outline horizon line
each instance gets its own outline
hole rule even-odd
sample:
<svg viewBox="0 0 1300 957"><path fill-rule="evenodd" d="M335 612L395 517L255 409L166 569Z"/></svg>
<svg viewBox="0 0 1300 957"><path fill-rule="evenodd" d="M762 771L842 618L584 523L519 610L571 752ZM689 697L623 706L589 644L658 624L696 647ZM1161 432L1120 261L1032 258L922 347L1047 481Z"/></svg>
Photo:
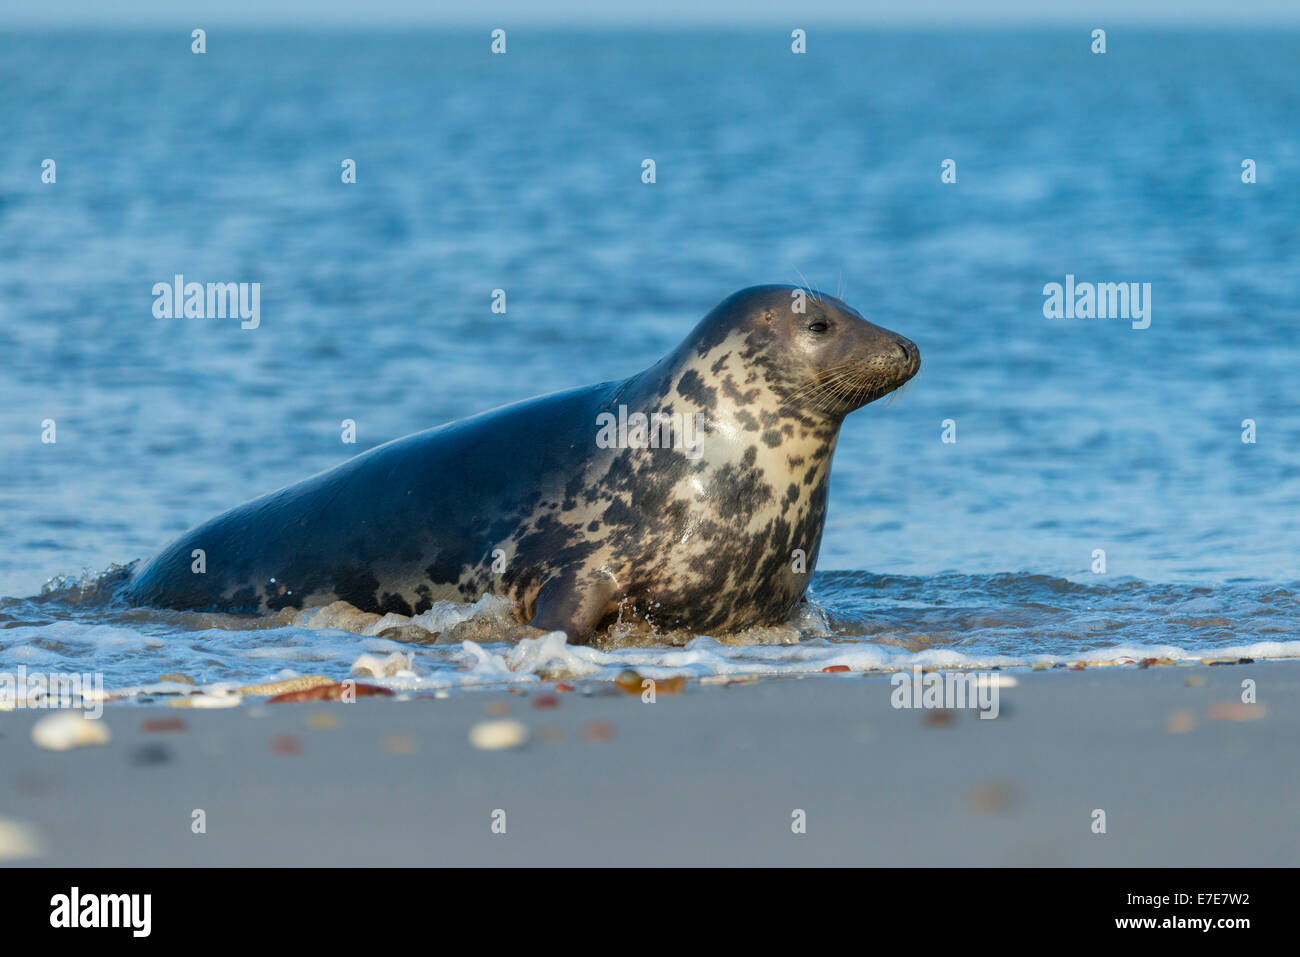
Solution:
<svg viewBox="0 0 1300 957"><path fill-rule="evenodd" d="M868 17L807 17L731 19L687 16L669 20L636 17L602 16L580 18L558 17L505 17L494 20L484 18L383 16L371 17L341 16L289 17L197 16L190 18L117 16L65 18L0 18L0 31L11 29L140 29L167 30L217 27L248 29L402 29L417 28L475 30L503 28L586 30L632 29L647 32L674 32L693 29L728 29L740 31L760 31L814 27L822 29L920 28L924 29L961 28L1085 29L1162 28L1216 28L1228 31L1259 28L1300 27L1300 5L1295 16L1288 18L1271 15L1222 17L1218 16L1154 17L1133 16L1101 17L1085 20L1073 15L1022 17L987 15Z"/></svg>

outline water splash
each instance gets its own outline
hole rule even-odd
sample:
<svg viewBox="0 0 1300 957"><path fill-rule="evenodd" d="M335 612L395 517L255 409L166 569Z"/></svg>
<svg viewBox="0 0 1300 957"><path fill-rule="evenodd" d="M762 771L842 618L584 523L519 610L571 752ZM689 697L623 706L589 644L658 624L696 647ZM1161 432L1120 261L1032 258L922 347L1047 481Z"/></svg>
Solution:
<svg viewBox="0 0 1300 957"><path fill-rule="evenodd" d="M330 606L255 616L131 608L113 602L111 595L128 569L115 565L101 575L55 579L37 597L0 600L0 660L7 666L104 673L107 688L136 693L161 693L160 676L181 673L202 686L254 683L308 673L346 679L360 656L402 655L410 668L375 680L399 691L435 691L556 678L610 680L626 667L653 678L684 674L709 681L737 676L817 673L825 669L886 670L911 667L976 668L1216 657L1284 658L1300 656L1300 585L1275 583L1155 584L1133 579L1087 584L1036 574L897 576L848 571L818 573L810 594L787 622L722 637L613 628L586 646L571 646L560 632L547 634L519 623L512 603L489 595L474 603L440 602L417 617L369 614L340 601Z"/></svg>

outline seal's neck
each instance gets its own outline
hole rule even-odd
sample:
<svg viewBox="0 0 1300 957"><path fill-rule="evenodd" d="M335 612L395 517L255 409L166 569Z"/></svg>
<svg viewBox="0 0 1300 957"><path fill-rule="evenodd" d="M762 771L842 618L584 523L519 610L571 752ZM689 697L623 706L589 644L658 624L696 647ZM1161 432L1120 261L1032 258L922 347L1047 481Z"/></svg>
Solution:
<svg viewBox="0 0 1300 957"><path fill-rule="evenodd" d="M656 459L656 470L688 483L705 514L715 512L723 500L736 504L723 510L738 532L763 524L779 514L784 520L803 515L819 532L832 459L842 418L816 414L786 405L787 384L774 381L758 367L747 365L742 350L721 343L708 350L681 349L612 389L601 408L619 423L628 422L629 447L674 448L674 454ZM805 528L805 538L817 537ZM636 432L638 417L643 433Z"/></svg>
<svg viewBox="0 0 1300 957"><path fill-rule="evenodd" d="M746 434L770 447L797 440L800 444L834 446L844 415L800 400L799 383L786 378L780 370L748 356L746 338L736 334L703 350L691 339L651 367L629 379L617 390L613 402L648 415L658 412L692 414L708 424L711 432L723 434L738 442Z"/></svg>

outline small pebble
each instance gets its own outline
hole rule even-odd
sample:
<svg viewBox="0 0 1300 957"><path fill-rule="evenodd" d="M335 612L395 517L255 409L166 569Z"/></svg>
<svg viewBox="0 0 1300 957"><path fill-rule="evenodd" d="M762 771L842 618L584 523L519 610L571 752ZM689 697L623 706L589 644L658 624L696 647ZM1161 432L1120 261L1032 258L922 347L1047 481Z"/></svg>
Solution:
<svg viewBox="0 0 1300 957"><path fill-rule="evenodd" d="M0 818L0 862L23 860L38 857L43 854L42 843L36 831L32 826L12 819Z"/></svg>
<svg viewBox="0 0 1300 957"><path fill-rule="evenodd" d="M339 720L333 713L327 712L318 712L307 717L304 722L307 728L315 730L329 730L336 729L340 724Z"/></svg>
<svg viewBox="0 0 1300 957"><path fill-rule="evenodd" d="M686 683L686 677L682 675L678 675L667 678L655 680L655 689L658 694L679 694L684 690Z"/></svg>
<svg viewBox="0 0 1300 957"><path fill-rule="evenodd" d="M473 747L483 750L503 750L522 746L528 739L528 729L520 722L508 719L476 723L469 731L469 742Z"/></svg>
<svg viewBox="0 0 1300 957"><path fill-rule="evenodd" d="M1192 711L1180 710L1170 714L1166 725L1168 733L1175 734L1189 733L1195 726L1195 717Z"/></svg>
<svg viewBox="0 0 1300 957"><path fill-rule="evenodd" d="M301 754L302 749L300 740L296 737L292 735L275 735L271 741L271 749L274 754L282 756L296 756Z"/></svg>
<svg viewBox="0 0 1300 957"><path fill-rule="evenodd" d="M1191 675L1187 677L1185 684L1189 687L1199 687L1205 685L1206 679L1200 675Z"/></svg>
<svg viewBox="0 0 1300 957"><path fill-rule="evenodd" d="M241 694L254 695L278 695L290 692L305 690L321 686L327 686L337 684L334 680L324 676L316 675L314 676L304 676L267 683L239 687L237 691Z"/></svg>
<svg viewBox="0 0 1300 957"><path fill-rule="evenodd" d="M603 742L611 740L615 734L615 728L609 721L590 721L583 726L582 735L587 742Z"/></svg>
<svg viewBox="0 0 1300 957"><path fill-rule="evenodd" d="M510 710L510 705L504 701L490 701L485 706L485 712L488 716L499 717L509 714Z"/></svg>
<svg viewBox="0 0 1300 957"><path fill-rule="evenodd" d="M536 709L543 710L554 709L560 707L560 700L556 695L548 694L542 694L535 697L532 702L532 706Z"/></svg>
<svg viewBox="0 0 1300 957"><path fill-rule="evenodd" d="M166 763L171 760L171 755L168 749L159 743L153 743L133 748L131 755L131 763L138 766L154 766Z"/></svg>
<svg viewBox="0 0 1300 957"><path fill-rule="evenodd" d="M203 694L198 694L170 701L169 704L174 707L184 707L212 709L239 707L242 701L242 695L236 694L221 694L217 695Z"/></svg>
<svg viewBox="0 0 1300 957"><path fill-rule="evenodd" d="M563 693L572 692L576 689L572 684L561 682L555 685L555 691Z"/></svg>
<svg viewBox="0 0 1300 957"><path fill-rule="evenodd" d="M969 795L968 801L973 810L980 814L987 815L1000 813L1008 809L1011 802L1011 796L1009 788L1000 782L990 781L976 784Z"/></svg>
<svg viewBox="0 0 1300 957"><path fill-rule="evenodd" d="M268 698L266 704L300 703L315 701L326 701L353 700L360 697L375 696L394 697L394 692L386 688L349 681L315 686L299 690L285 692Z"/></svg>
<svg viewBox="0 0 1300 957"><path fill-rule="evenodd" d="M31 733L34 743L43 748L56 751L65 751L83 747L105 745L111 740L110 732L102 720L91 719L75 713L64 712L42 718L33 725Z"/></svg>
<svg viewBox="0 0 1300 957"><path fill-rule="evenodd" d="M1231 701L1212 704L1208 711L1209 720L1249 721L1261 719L1266 716L1266 706L1261 703L1248 704L1240 701Z"/></svg>
<svg viewBox="0 0 1300 957"><path fill-rule="evenodd" d="M643 689L642 684L643 679L639 673L631 669L625 669L618 674L615 679L615 683L618 688L628 694L640 694Z"/></svg>
<svg viewBox="0 0 1300 957"><path fill-rule="evenodd" d="M383 750L390 753L407 755L415 753L416 747L415 739L411 735L402 733L389 734L382 743Z"/></svg>
<svg viewBox="0 0 1300 957"><path fill-rule="evenodd" d="M925 711L924 716L924 722L927 726L936 727L945 727L953 724L953 715L951 709L930 709Z"/></svg>
<svg viewBox="0 0 1300 957"><path fill-rule="evenodd" d="M848 672L852 669L845 665L831 665L820 670L824 673L833 673Z"/></svg>
<svg viewBox="0 0 1300 957"><path fill-rule="evenodd" d="M164 675L159 678L159 683L180 683L190 685L195 685L194 679L187 675L178 673L176 674L168 674Z"/></svg>
<svg viewBox="0 0 1300 957"><path fill-rule="evenodd" d="M165 733L180 732L186 730L186 723L180 718L159 718L155 719L147 719L141 722L140 730L144 733Z"/></svg>

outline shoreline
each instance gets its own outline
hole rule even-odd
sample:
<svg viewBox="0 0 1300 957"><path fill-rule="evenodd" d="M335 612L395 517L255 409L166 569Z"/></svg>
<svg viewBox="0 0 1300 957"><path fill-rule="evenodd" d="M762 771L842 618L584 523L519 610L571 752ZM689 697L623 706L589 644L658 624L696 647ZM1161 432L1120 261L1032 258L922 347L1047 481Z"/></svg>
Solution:
<svg viewBox="0 0 1300 957"><path fill-rule="evenodd" d="M428 865L957 865L1176 866L1291 865L1300 851L1291 809L1300 785L1300 669L1279 660L1244 665L1014 670L995 720L981 720L976 710L895 709L887 675L854 673L686 684L681 694L660 693L652 705L609 686L557 694L554 683L401 701L361 698L354 703L254 704L219 710L109 705L102 720L112 735L108 744L60 753L34 745L30 727L50 712L17 710L0 714L0 861L37 866ZM472 727L505 720L523 725L528 741L521 746L488 751L469 743ZM1258 704L1241 704L1244 679L1255 681ZM37 854L14 859L15 833ZM1105 811L1106 833L1093 833L1096 810ZM807 832L793 833L802 810ZM205 833L192 831L201 810Z"/></svg>

